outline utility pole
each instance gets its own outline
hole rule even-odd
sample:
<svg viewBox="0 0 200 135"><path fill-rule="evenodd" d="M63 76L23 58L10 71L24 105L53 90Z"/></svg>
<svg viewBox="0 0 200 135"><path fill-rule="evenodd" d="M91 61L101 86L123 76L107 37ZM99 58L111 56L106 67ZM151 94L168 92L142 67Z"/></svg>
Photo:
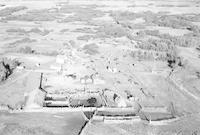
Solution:
<svg viewBox="0 0 200 135"><path fill-rule="evenodd" d="M39 90L40 89L42 89L42 85L43 77L43 73L41 73L40 80Z"/></svg>

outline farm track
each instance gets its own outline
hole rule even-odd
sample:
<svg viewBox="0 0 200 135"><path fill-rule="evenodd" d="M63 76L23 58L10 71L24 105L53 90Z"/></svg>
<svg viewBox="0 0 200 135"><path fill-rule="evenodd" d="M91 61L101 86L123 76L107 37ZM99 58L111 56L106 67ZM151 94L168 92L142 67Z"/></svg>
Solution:
<svg viewBox="0 0 200 135"><path fill-rule="evenodd" d="M179 86L181 85L179 84L173 79L168 77L167 79L169 83L173 85L183 94L188 97L189 96L196 100L200 100L200 98L195 95L187 90L187 89L182 86L183 85Z"/></svg>

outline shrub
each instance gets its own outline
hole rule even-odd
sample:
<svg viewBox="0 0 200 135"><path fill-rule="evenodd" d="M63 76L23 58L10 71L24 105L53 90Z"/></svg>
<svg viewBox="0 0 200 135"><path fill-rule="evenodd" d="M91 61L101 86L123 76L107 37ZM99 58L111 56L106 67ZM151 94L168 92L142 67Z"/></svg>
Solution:
<svg viewBox="0 0 200 135"><path fill-rule="evenodd" d="M0 64L0 82L6 80L9 75L10 75L10 71L8 67L7 69L5 65L2 61Z"/></svg>
<svg viewBox="0 0 200 135"><path fill-rule="evenodd" d="M29 43L36 42L38 40L28 38L25 38L21 39L11 43L8 44L11 45L11 46L20 44Z"/></svg>
<svg viewBox="0 0 200 135"><path fill-rule="evenodd" d="M48 30L44 29L43 31L37 28L34 28L29 31L27 32L31 33L35 33L39 34L43 36L47 35L51 32Z"/></svg>
<svg viewBox="0 0 200 135"><path fill-rule="evenodd" d="M18 66L20 65L20 62L16 60L6 59L8 58L3 58L0 62L0 81L5 81L8 77L8 76L12 74L13 70Z"/></svg>
<svg viewBox="0 0 200 135"><path fill-rule="evenodd" d="M98 33L97 31L97 37L99 38L103 38L101 37L105 38L109 38L112 37L116 38L121 37L129 35L128 34L125 28L124 28L120 26L111 24L107 24L107 25L102 26L98 28L97 29Z"/></svg>
<svg viewBox="0 0 200 135"><path fill-rule="evenodd" d="M89 45L85 45L83 48L84 51L85 49L85 53L92 55L94 55L100 52L98 50L99 47L95 44L87 44Z"/></svg>
<svg viewBox="0 0 200 135"><path fill-rule="evenodd" d="M44 55L53 56L57 56L59 53L56 51L51 51L53 52L41 53Z"/></svg>
<svg viewBox="0 0 200 135"><path fill-rule="evenodd" d="M177 50L171 50L173 51L168 51L167 54L167 58L168 66L173 69L178 65L180 64L180 59L177 54Z"/></svg>
<svg viewBox="0 0 200 135"><path fill-rule="evenodd" d="M10 28L12 29L7 29L6 32L11 33L21 33L25 34L27 32L23 29L19 28L14 29L16 28Z"/></svg>
<svg viewBox="0 0 200 135"><path fill-rule="evenodd" d="M93 97L89 98L87 101L91 106L95 106L94 105L97 101L97 99Z"/></svg>
<svg viewBox="0 0 200 135"><path fill-rule="evenodd" d="M24 48L20 48L19 51L20 53L31 54L35 53L34 49L33 51L31 47L27 46Z"/></svg>
<svg viewBox="0 0 200 135"><path fill-rule="evenodd" d="M85 35L77 37L77 40L82 40L87 41L95 37L92 35Z"/></svg>
<svg viewBox="0 0 200 135"><path fill-rule="evenodd" d="M8 7L1 10L0 11L0 16L2 17L10 15L15 12L19 12L18 11L27 9L27 7L22 6L18 6L16 7Z"/></svg>
<svg viewBox="0 0 200 135"><path fill-rule="evenodd" d="M60 14L52 12L50 12L47 10L33 10L31 11L30 11L24 14L16 15L11 15L4 18L3 19L3 20L7 20L7 21L11 20L12 22L12 20L25 21L53 21L59 18L60 16Z"/></svg>
<svg viewBox="0 0 200 135"><path fill-rule="evenodd" d="M138 16L139 18L139 15L135 13L131 12L126 12L128 11L124 12L113 12L109 15L111 16L116 20L133 20L137 18Z"/></svg>

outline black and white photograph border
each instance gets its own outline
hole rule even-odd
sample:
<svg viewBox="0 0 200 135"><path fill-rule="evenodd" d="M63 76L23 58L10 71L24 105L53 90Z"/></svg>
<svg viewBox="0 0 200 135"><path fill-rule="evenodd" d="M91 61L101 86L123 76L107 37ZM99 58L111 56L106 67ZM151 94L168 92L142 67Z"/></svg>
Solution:
<svg viewBox="0 0 200 135"><path fill-rule="evenodd" d="M200 0L194 0L80 0L0 0L0 135L123 135L200 135Z"/></svg>

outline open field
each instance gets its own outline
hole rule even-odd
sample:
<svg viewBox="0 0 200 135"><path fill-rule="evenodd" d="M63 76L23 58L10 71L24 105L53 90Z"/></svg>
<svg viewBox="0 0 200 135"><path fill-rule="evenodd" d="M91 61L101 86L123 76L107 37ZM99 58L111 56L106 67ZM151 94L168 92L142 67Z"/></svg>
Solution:
<svg viewBox="0 0 200 135"><path fill-rule="evenodd" d="M198 115L196 116L192 116L189 118L182 118L181 120L174 122L170 123L170 125L160 125L158 126L153 124L153 121L152 124L150 126L146 126L146 124L138 122L126 123L108 123L94 122L88 125L88 126L84 133L90 135L96 134L98 135L109 134L114 135L123 134L130 135L134 134L141 135L176 135L180 134L185 135L191 134L189 135L195 134L199 134L199 128L200 120L199 122L199 117ZM187 125L184 124L187 123Z"/></svg>
<svg viewBox="0 0 200 135"><path fill-rule="evenodd" d="M3 135L14 135L12 134L19 135L60 135L71 134L75 135L78 134L78 133L85 121L83 117L82 118L82 113L59 113L55 114L43 113L28 113L14 114L0 113L0 119L1 117L0 124L0 134Z"/></svg>
<svg viewBox="0 0 200 135"><path fill-rule="evenodd" d="M39 96L35 93L38 89L46 92L44 100L50 104L40 106L46 108L58 105L60 107L75 107L80 106L91 107L118 107L120 108L133 107L135 112L142 120L142 122L120 123L112 123L89 121L81 133L90 135L103 134L116 134L179 135L196 135L200 133L199 123L200 102L200 2L197 0L168 0L164 1L160 0L82 0L70 0L66 1L62 0L1 0L0 5L0 104L0 110L18 111L22 113L0 113L0 134L5 135L22 135L29 134L46 135L79 134L85 124L85 120L80 115L81 111L74 113L68 112L60 114L59 111L54 114L49 113L47 108L45 113L40 112L31 113L32 108L23 113L24 109L34 106L32 96ZM177 121L160 126L151 124L151 120L154 122L160 119L167 119L169 118L181 118ZM113 116L109 113L105 115ZM46 100L48 96L50 101Z"/></svg>

